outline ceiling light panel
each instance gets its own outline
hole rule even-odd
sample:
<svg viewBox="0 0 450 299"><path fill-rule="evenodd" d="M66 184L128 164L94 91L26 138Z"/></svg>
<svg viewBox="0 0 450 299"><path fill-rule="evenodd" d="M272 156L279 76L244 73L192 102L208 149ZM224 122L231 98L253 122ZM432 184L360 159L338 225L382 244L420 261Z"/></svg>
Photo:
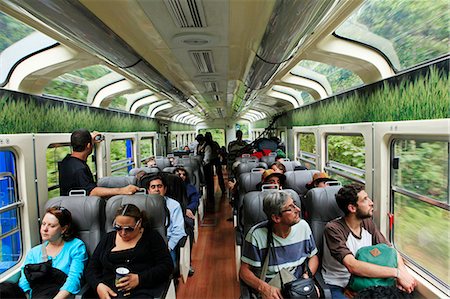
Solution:
<svg viewBox="0 0 450 299"><path fill-rule="evenodd" d="M164 2L175 24L180 28L202 28L207 27L206 20L203 8L202 1L198 0L165 0Z"/></svg>

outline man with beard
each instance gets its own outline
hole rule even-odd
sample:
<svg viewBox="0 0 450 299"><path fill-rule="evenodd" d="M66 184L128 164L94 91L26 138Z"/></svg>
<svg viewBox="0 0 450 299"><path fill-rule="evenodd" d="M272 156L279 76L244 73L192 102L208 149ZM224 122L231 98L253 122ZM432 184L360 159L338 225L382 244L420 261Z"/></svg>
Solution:
<svg viewBox="0 0 450 299"><path fill-rule="evenodd" d="M349 281L351 274L363 277L374 278L396 278L398 287L406 292L411 293L414 289L417 283L414 279L408 272L400 255L397 253L398 268L394 268L377 265L357 260L355 257L356 252L362 247L375 245L380 243L384 243L391 246L375 225L371 218L373 214L373 202L368 196L362 185L356 184L350 184L341 188L336 195L336 202L345 215L326 224L324 235L326 244L323 254L322 274L325 282L330 288L333 299L340 298L347 298L344 294L345 288Z"/></svg>
<svg viewBox="0 0 450 299"><path fill-rule="evenodd" d="M295 204L293 200L287 193L280 191L275 191L267 193L263 200L263 210L269 220L261 222L252 227L247 234L244 243L239 276L242 280L263 298L282 298L281 289L268 283L284 268L297 278L308 276L303 270L303 264L308 259L308 265L313 275L317 271L319 260L316 254L317 250L312 234L311 230L307 222L300 218L300 208ZM264 280L260 279L263 266L268 256L268 265ZM270 245L270 254L268 255L268 237L272 236L272 241Z"/></svg>

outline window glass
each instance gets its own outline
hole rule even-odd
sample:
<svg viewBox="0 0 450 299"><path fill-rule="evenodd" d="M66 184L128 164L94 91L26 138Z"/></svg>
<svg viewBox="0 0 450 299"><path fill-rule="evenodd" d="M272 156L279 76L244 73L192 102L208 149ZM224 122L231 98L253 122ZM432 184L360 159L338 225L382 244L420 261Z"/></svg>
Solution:
<svg viewBox="0 0 450 299"><path fill-rule="evenodd" d="M123 139L119 140L113 140L110 145L111 147L110 159L111 163L111 172L113 176L126 176L131 169L135 163L134 164L132 141L131 139Z"/></svg>
<svg viewBox="0 0 450 299"><path fill-rule="evenodd" d="M408 256L417 264L430 272L448 285L450 285L449 265L450 263L450 211L398 193L394 193L394 205L395 227L393 238L395 247L400 251Z"/></svg>
<svg viewBox="0 0 450 299"><path fill-rule="evenodd" d="M308 133L299 133L298 139L300 144L299 145L299 159L303 165L309 169L317 169L317 161L316 146L316 142L314 134Z"/></svg>
<svg viewBox="0 0 450 299"><path fill-rule="evenodd" d="M225 131L222 129L200 129L198 132L198 134L203 134L204 136L206 132L210 132L214 141L219 142L217 143L221 146L226 146L225 143ZM247 124L246 129L247 135L244 134L244 130L243 133L243 138L244 140L246 135L248 139L249 137L248 126ZM240 125L241 130L243 129L242 125Z"/></svg>
<svg viewBox="0 0 450 299"><path fill-rule="evenodd" d="M443 55L449 53L449 28L450 18L448 0L422 1L400 0L372 0L367 1L336 30L337 35L369 45L381 51L390 61L396 70L402 70Z"/></svg>
<svg viewBox="0 0 450 299"><path fill-rule="evenodd" d="M114 98L111 102L108 107L111 108L113 108L121 110L126 110L127 99L125 97L121 96Z"/></svg>
<svg viewBox="0 0 450 299"><path fill-rule="evenodd" d="M62 161L66 155L71 154L71 148L69 144L52 144L47 148L46 155L47 177L48 196L48 200L54 197L60 196L59 179L59 172L58 163ZM90 155L87 160L87 163L95 178L96 172L96 167L95 162L94 155Z"/></svg>
<svg viewBox="0 0 450 299"><path fill-rule="evenodd" d="M0 53L7 48L16 42L24 38L34 32L35 30L30 27L7 15L1 12L0 13Z"/></svg>
<svg viewBox="0 0 450 299"><path fill-rule="evenodd" d="M95 65L72 71L62 75L50 81L48 85L44 89L44 94L53 95L64 98L69 99L80 101L87 102L88 90L87 81L95 80L100 78L105 75L111 73L111 70L103 66L99 65Z"/></svg>
<svg viewBox="0 0 450 299"><path fill-rule="evenodd" d="M235 125L235 130L241 130L243 134L243 140L248 139L250 138L249 131L249 125L245 123L239 123ZM221 146L223 145L219 143ZM214 135L213 136L214 138Z"/></svg>
<svg viewBox="0 0 450 299"><path fill-rule="evenodd" d="M395 247L409 257L420 267L426 270L448 285L450 285L449 265L450 261L450 249L449 168L449 143L442 141L428 141L408 139L395 139L393 143L393 154L395 163L391 168L393 175L392 189L393 203L393 211L395 218L395 228L392 234Z"/></svg>
<svg viewBox="0 0 450 299"><path fill-rule="evenodd" d="M0 274L4 272L16 264L22 253L22 246L20 226L20 213L18 203L17 187L16 182L15 157L11 151L0 151L0 173L4 173L0 177L0 208L12 205L15 206L10 210L0 213L0 247L1 251L0 264Z"/></svg>
<svg viewBox="0 0 450 299"><path fill-rule="evenodd" d="M171 139L171 146L172 150L176 150L177 148L177 135L172 133L171 135L170 133Z"/></svg>
<svg viewBox="0 0 450 299"><path fill-rule="evenodd" d="M149 138L144 138L140 139L139 145L140 149L141 161L144 161L148 159L149 158L154 156L153 139L153 137Z"/></svg>
<svg viewBox="0 0 450 299"><path fill-rule="evenodd" d="M322 63L315 61L308 60L304 60L299 63L299 66L306 68L322 75L326 77L330 85L332 90L332 94L334 94L347 90L354 88L363 84L363 82L358 75L349 70L327 64Z"/></svg>
<svg viewBox="0 0 450 299"><path fill-rule="evenodd" d="M394 170L394 184L400 187L419 194L427 196L436 200L448 203L449 199L448 181L449 165L448 143L436 141L432 142L427 141L409 140L396 140L394 147L394 156L399 160L399 166L397 170Z"/></svg>
<svg viewBox="0 0 450 299"><path fill-rule="evenodd" d="M363 182L365 175L364 176L365 164L365 145L363 136L359 135L328 135L326 139L327 153L327 160L326 164L327 168L330 172L348 179Z"/></svg>

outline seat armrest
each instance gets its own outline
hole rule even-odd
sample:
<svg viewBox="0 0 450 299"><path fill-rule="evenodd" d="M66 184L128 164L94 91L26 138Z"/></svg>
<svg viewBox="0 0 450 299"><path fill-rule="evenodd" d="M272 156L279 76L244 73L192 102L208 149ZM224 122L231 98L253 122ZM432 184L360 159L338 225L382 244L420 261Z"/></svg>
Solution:
<svg viewBox="0 0 450 299"><path fill-rule="evenodd" d="M85 298L85 295L88 291L90 287L89 284L85 283L80 290L81 291L72 298L76 299L80 299Z"/></svg>

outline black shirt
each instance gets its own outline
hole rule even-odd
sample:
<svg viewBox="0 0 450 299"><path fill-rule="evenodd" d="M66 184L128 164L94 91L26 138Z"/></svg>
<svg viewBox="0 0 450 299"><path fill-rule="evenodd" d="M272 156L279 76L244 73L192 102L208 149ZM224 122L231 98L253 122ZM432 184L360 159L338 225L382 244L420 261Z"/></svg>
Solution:
<svg viewBox="0 0 450 299"><path fill-rule="evenodd" d="M72 157L69 153L62 161L60 165L59 174L60 196L68 196L70 190L85 190L87 196L97 186L94 181L92 173L89 167L86 162L75 157Z"/></svg>

